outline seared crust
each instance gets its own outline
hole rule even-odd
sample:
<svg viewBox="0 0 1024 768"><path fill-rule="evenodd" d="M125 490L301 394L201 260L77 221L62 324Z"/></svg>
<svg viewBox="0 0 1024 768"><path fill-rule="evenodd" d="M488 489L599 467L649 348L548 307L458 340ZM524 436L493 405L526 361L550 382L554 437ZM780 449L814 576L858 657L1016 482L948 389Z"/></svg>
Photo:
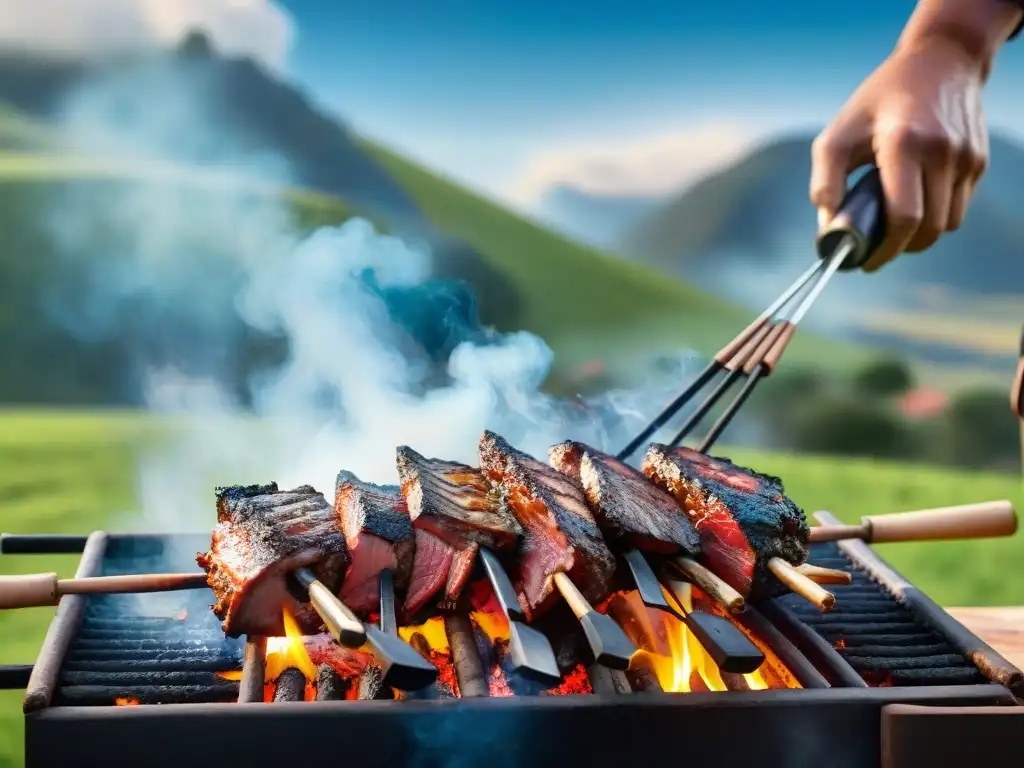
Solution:
<svg viewBox="0 0 1024 768"><path fill-rule="evenodd" d="M701 536L703 557L712 570L746 597L756 600L782 594L788 589L768 571L767 562L773 556L794 564L804 563L808 555L809 529L802 509L786 496L780 479L738 466L726 458L710 457L685 447L670 449L654 442L648 449L642 464L644 473L678 501L690 517Z"/></svg>
<svg viewBox="0 0 1024 768"><path fill-rule="evenodd" d="M478 546L497 551L514 550L522 539L523 531L514 517L500 505L497 491L478 469L462 464L423 456L407 446L397 448L396 462L402 490L411 519L416 526L435 534L451 545L463 550Z"/></svg>
<svg viewBox="0 0 1024 768"><path fill-rule="evenodd" d="M222 620L224 633L233 638L245 634L279 636L285 635L282 617L285 608L289 608L307 628L318 621L311 612L291 597L284 582L288 574L302 567L310 567L323 583L335 591L340 585L349 562L345 538L333 509L321 493L307 485L281 492L275 482L267 485L237 486L217 489L218 522L212 534L210 551L197 554L197 563L208 573L208 582L218 600L212 610Z"/></svg>
<svg viewBox="0 0 1024 768"><path fill-rule="evenodd" d="M651 552L697 554L700 550L700 538L692 522L672 496L659 488L640 472L611 456L579 442L566 441L549 449L549 462L557 469L581 482L589 507L605 535L610 539L624 540L629 544Z"/></svg>
<svg viewBox="0 0 1024 768"><path fill-rule="evenodd" d="M526 534L519 552L519 575L518 586L526 611L531 614L544 611L554 600L554 574L565 572L591 603L600 602L608 596L615 567L615 561L586 503L582 489L578 482L511 446L500 436L488 431L482 435L479 447L481 468L489 478L500 485L502 504L518 521Z"/></svg>

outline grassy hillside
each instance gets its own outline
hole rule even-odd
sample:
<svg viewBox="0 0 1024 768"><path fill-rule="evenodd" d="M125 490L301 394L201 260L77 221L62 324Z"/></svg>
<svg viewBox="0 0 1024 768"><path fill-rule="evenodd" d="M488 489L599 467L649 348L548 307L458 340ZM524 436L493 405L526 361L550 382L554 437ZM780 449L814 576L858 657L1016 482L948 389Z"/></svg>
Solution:
<svg viewBox="0 0 1024 768"><path fill-rule="evenodd" d="M529 330L543 337L556 350L556 382L580 365L595 359L605 359L612 374L630 372L638 359L684 347L712 353L749 321L750 313L685 283L664 277L656 271L574 243L536 225L379 145L360 139L358 148L385 170L418 207L425 219L445 236L465 244L484 269L460 266L445 271L470 280L485 299L490 283L502 282L502 288L514 295L516 312L508 318L492 311L490 319L503 330ZM262 182L200 167L91 156L61 146L57 133L8 109L0 121L0 146L18 145L0 154L0 195L17 207L24 207L33 194L43 197L69 183L89 184L101 196L105 185L175 185L215 195L219 188L236 195L243 184L247 194L283 195L304 224L336 223L354 214L353 207L337 197L310 189L279 189ZM836 345L802 333L788 354L797 361L825 362L843 367L865 360L869 353L849 345ZM15 230L8 242L17 242L18 229L31 219L30 210L6 217ZM0 262L22 258L13 245L0 246ZM46 150L30 151L24 142L36 130ZM486 301L483 309L494 310L494 303ZM27 198L20 190L34 190Z"/></svg>
<svg viewBox="0 0 1024 768"><path fill-rule="evenodd" d="M128 413L0 412L0 529L9 532L85 533L104 526L123 530L131 520L118 513L135 508L135 456L160 432L154 422ZM960 473L907 465L776 455L721 449L739 461L784 478L788 492L809 511L826 508L847 521L857 521L861 515L1001 498L1022 499L1020 478L990 474ZM1024 535L1005 540L885 546L879 549L886 558L944 605L1024 604L1024 581L1012 577L1006 565L1024 559ZM0 663L33 662L53 611L49 609L0 612ZM20 695L16 692L0 692L0 766L19 765L22 745ZM66 577L74 573L75 557L8 556L0 558L0 574L56 571Z"/></svg>
<svg viewBox="0 0 1024 768"><path fill-rule="evenodd" d="M582 246L530 222L378 144L363 139L363 148L384 165L415 200L426 218L442 230L469 243L520 288L529 303L522 327L542 334L571 364L614 353L629 357L627 350L670 348L684 346L713 353L751 320L751 313L682 281L671 279L646 266L625 261L609 253ZM810 334L798 335L786 359L846 366L864 360L869 353L852 345L830 343Z"/></svg>

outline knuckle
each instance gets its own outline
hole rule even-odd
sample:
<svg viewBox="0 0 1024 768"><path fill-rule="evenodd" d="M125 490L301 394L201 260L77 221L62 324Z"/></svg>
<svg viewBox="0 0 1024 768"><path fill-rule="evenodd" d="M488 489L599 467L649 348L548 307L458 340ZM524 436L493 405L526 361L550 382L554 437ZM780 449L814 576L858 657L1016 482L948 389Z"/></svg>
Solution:
<svg viewBox="0 0 1024 768"><path fill-rule="evenodd" d="M838 150L836 138L831 130L827 129L821 133L812 141L811 150L812 157L816 159L826 158L835 154Z"/></svg>
<svg viewBox="0 0 1024 768"><path fill-rule="evenodd" d="M906 233L915 231L921 226L922 220L922 216L919 212L900 209L895 209L889 212L889 222L891 230L896 233Z"/></svg>
<svg viewBox="0 0 1024 768"><path fill-rule="evenodd" d="M971 152L971 166L975 179L980 178L988 170L989 160L987 154L983 153Z"/></svg>

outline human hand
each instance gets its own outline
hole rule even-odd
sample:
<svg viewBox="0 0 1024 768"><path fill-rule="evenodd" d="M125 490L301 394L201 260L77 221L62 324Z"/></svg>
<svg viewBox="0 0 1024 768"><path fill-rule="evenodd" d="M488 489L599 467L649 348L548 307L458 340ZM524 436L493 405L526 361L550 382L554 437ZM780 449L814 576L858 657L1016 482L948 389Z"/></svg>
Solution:
<svg viewBox="0 0 1024 768"><path fill-rule="evenodd" d="M873 161L878 165L886 203L887 235L863 269L873 272L904 251L919 252L929 248L943 233L960 227L976 186L986 168L988 156L988 134L980 97L990 62L947 37L936 35L900 47L860 85L829 126L815 140L812 150L811 200L819 210L819 227L831 220L846 191L847 176L855 169Z"/></svg>

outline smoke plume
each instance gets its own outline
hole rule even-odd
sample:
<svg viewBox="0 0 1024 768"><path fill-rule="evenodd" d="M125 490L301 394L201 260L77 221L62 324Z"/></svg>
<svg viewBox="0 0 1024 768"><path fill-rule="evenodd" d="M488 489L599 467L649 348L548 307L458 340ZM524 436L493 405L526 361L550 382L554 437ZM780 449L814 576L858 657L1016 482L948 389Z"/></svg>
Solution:
<svg viewBox="0 0 1024 768"><path fill-rule="evenodd" d="M155 175L139 183L69 186L47 213L49 227L68 269L80 276L77 295L51 297L52 318L89 340L119 335L135 344L134 365L124 372L144 408L164 419L168 433L141 457L138 494L145 516L135 524L158 530L208 530L213 521L213 485L276 481L284 488L310 483L331 498L335 475L343 467L372 482L395 482L395 446L406 443L427 455L475 463L477 440L485 428L499 432L522 449L544 457L550 444L573 437L614 451L673 395L695 360L689 355L640 390L610 393L584 402L557 401L540 390L554 359L543 339L526 332L503 334L481 326L467 286L433 278L428 250L382 233L361 219L299 235L289 206L277 197L253 193L250 185L224 183L212 190ZM106 152L118 147L142 164L155 159L187 168L202 156L207 174L221 170L292 186L285 159L239 155L239 142L220 128L199 84L159 68L94 81L68 101L61 126L82 145ZM238 347L251 333L286 342L284 360L247 378L244 397L233 377ZM221 157L223 169L210 168L209 157Z"/></svg>

